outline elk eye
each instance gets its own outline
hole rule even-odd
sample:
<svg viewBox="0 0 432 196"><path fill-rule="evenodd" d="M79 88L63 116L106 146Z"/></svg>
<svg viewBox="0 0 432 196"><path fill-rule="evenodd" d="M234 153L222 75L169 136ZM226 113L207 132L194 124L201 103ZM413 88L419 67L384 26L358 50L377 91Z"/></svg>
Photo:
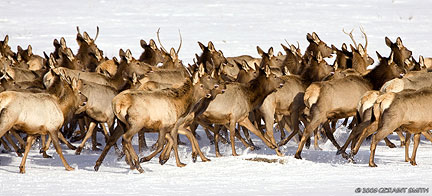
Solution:
<svg viewBox="0 0 432 196"><path fill-rule="evenodd" d="M200 84L200 87L203 88L205 86L202 84Z"/></svg>

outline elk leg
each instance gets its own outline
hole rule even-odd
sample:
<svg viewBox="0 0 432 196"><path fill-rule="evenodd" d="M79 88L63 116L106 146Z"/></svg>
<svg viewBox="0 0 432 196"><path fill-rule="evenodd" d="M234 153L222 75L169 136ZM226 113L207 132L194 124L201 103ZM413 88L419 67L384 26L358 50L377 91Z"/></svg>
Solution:
<svg viewBox="0 0 432 196"><path fill-rule="evenodd" d="M147 156L140 159L140 162L146 162L150 160L160 152L162 151L164 146L165 140L165 138L166 130L162 129L163 130L160 130L157 142L157 149L151 154Z"/></svg>
<svg viewBox="0 0 432 196"><path fill-rule="evenodd" d="M94 167L95 171L98 171L100 166L110 149L115 143L116 145L117 140L123 135L124 131L124 125L122 122L118 121L118 125L119 124L113 131L113 132L109 138L109 139L101 154L96 162L96 163Z"/></svg>
<svg viewBox="0 0 432 196"><path fill-rule="evenodd" d="M242 130L244 135L246 139L249 143L250 145L254 146L254 145L250 136L249 132L246 128L239 125L238 128ZM239 133L238 135L238 137L236 133L236 135L240 140L241 140L244 145L245 143L244 144L243 139L240 135ZM245 146L247 146L246 144Z"/></svg>
<svg viewBox="0 0 432 196"><path fill-rule="evenodd" d="M280 141L284 140L286 138L286 134L284 130L285 124L286 124L288 123L284 120L283 116L278 116L277 123L277 127L280 132ZM286 130L289 131L291 130ZM288 125L287 127L289 127Z"/></svg>
<svg viewBox="0 0 432 196"><path fill-rule="evenodd" d="M220 154L219 145L219 143L218 145L220 137L219 132L219 126L216 126L214 130L214 137L215 153L216 157L221 157L222 155Z"/></svg>
<svg viewBox="0 0 432 196"><path fill-rule="evenodd" d="M252 150L256 150L254 149L258 147L256 147L253 145L248 143L240 134L239 130L237 128L235 132L235 137L239 139L246 148L250 148ZM245 130L246 130L246 128L242 129Z"/></svg>
<svg viewBox="0 0 432 196"><path fill-rule="evenodd" d="M211 160L206 157L205 157L201 150L199 146L199 144L197 140L192 133L193 132L188 131L188 129L186 128L180 128L179 133L186 135L190 141L193 147L195 147L196 153L197 151L202 161L205 162L209 161Z"/></svg>
<svg viewBox="0 0 432 196"><path fill-rule="evenodd" d="M45 159L45 154L44 156L45 153L47 157L46 158L52 158L52 157L46 154L46 152L49 148L51 144L52 139L51 138L48 134L48 141L47 139L45 143L45 140L43 140L41 141L45 144L41 145L43 146L42 148L42 152ZM46 137L46 135L42 136L45 137Z"/></svg>
<svg viewBox="0 0 432 196"><path fill-rule="evenodd" d="M411 137L411 133L407 132L405 138L406 138L405 141L405 162L409 162L411 161L409 157L409 148Z"/></svg>
<svg viewBox="0 0 432 196"><path fill-rule="evenodd" d="M22 149L24 149L24 148L26 144L24 140L22 138L16 131L12 130L10 132L17 140L20 144Z"/></svg>
<svg viewBox="0 0 432 196"><path fill-rule="evenodd" d="M168 142L165 146L160 154L159 158L159 162L161 165L165 164L168 160L170 156L171 152L173 148L173 143L171 139L171 137L167 136L170 134L166 134L165 138Z"/></svg>
<svg viewBox="0 0 432 196"><path fill-rule="evenodd" d="M42 146L40 150L40 153L42 153L43 158L52 158L52 156L49 156L46 152L46 150L49 148L45 146L47 145L46 141L46 135L40 135L41 141L41 146Z"/></svg>
<svg viewBox="0 0 432 196"><path fill-rule="evenodd" d="M67 141L61 132L58 132L58 140L59 138L61 142L62 141L65 145L66 144L68 148L72 150L76 150L76 147L73 145L68 141Z"/></svg>
<svg viewBox="0 0 432 196"><path fill-rule="evenodd" d="M318 142L320 137L320 133L319 128L315 130L314 133L314 149L317 150L323 150L319 147Z"/></svg>
<svg viewBox="0 0 432 196"><path fill-rule="evenodd" d="M124 147L122 148L126 148L131 160L131 167L132 165L141 173L145 172L144 171L140 165L139 159L138 156L132 146L131 141L132 137L138 132L141 130L134 127L131 127L130 129L126 131L126 133L122 135Z"/></svg>
<svg viewBox="0 0 432 196"><path fill-rule="evenodd" d="M275 142L273 126L275 120L274 117L274 112L270 113L266 114L268 115L264 115L264 118L266 129L265 135L273 145L276 145L276 140Z"/></svg>
<svg viewBox="0 0 432 196"><path fill-rule="evenodd" d="M236 154L235 145L235 131L236 133L235 128L236 122L232 121L231 121L229 125L230 138L232 151L232 156L238 156L237 152Z"/></svg>
<svg viewBox="0 0 432 196"><path fill-rule="evenodd" d="M49 134L53 142L54 146L56 150L56 151L60 157L61 160L66 170L69 171L74 170L66 161L63 155L61 147L60 147L58 135L62 135L58 130L56 134L56 132L49 132Z"/></svg>
<svg viewBox="0 0 432 196"><path fill-rule="evenodd" d="M98 150L97 145L98 147L97 138L97 131L99 128L98 129L96 122L95 125L93 132L92 130L91 138L92 140L91 139L92 143L92 150L94 151ZM90 124L95 122L92 121L91 120L89 127L92 125Z"/></svg>
<svg viewBox="0 0 432 196"><path fill-rule="evenodd" d="M8 145L6 141L5 141L3 137L1 138L0 139L1 144L2 143L5 150L6 151L11 151L11 149Z"/></svg>
<svg viewBox="0 0 432 196"><path fill-rule="evenodd" d="M19 167L20 171L20 173L24 174L25 172L25 167L26 159L28 155L30 149L35 138L33 135L28 135L27 139L27 143L25 149L24 155L22 159L21 163Z"/></svg>
<svg viewBox="0 0 432 196"><path fill-rule="evenodd" d="M76 135L69 140L72 142L74 142L82 140L85 136L86 134L85 129L86 131L84 119L83 118L79 118L78 120L79 132L81 134L77 135Z"/></svg>
<svg viewBox="0 0 432 196"><path fill-rule="evenodd" d="M426 139L432 142L432 133L431 135L430 131L425 131L421 133L425 136Z"/></svg>
<svg viewBox="0 0 432 196"><path fill-rule="evenodd" d="M267 146L273 149L275 149L277 155L279 156L283 156L283 155L279 150L278 146L276 146L266 139L262 133L255 127L253 125L248 118L245 118L244 120L239 123L243 126L244 126L256 135L262 139Z"/></svg>
<svg viewBox="0 0 432 196"><path fill-rule="evenodd" d="M384 139L386 146L388 146L390 148L394 148L397 146L391 142L386 136Z"/></svg>
<svg viewBox="0 0 432 196"><path fill-rule="evenodd" d="M178 143L177 139L178 133L178 129L173 129L172 131L171 129L171 134L167 134L169 141L174 148L174 150L176 162L177 167L183 167L187 165L183 163L180 160L178 150Z"/></svg>
<svg viewBox="0 0 432 196"><path fill-rule="evenodd" d="M214 144L215 140L214 142L214 138L211 134L210 132L206 127L204 130L208 139L209 139L210 143L210 144Z"/></svg>
<svg viewBox="0 0 432 196"><path fill-rule="evenodd" d="M414 139L414 145L412 154L410 163L414 166L417 165L415 159L417 150L420 142L420 138L421 134L420 133L416 133L414 136L413 141Z"/></svg>
<svg viewBox="0 0 432 196"><path fill-rule="evenodd" d="M80 155L81 152L87 140L90 138L94 131L94 129L96 125L97 124L93 121L92 121L89 126L88 130L84 138L81 143L78 147L75 152L76 155Z"/></svg>
<svg viewBox="0 0 432 196"><path fill-rule="evenodd" d="M23 156L20 149L18 147L12 139L9 133L10 132L6 132L4 135L4 136L9 143L15 151L19 157L22 157Z"/></svg>
<svg viewBox="0 0 432 196"><path fill-rule="evenodd" d="M327 137L338 150L340 149L340 147L335 138L334 137L333 133L329 126L329 123L324 123L324 126L323 126Z"/></svg>
<svg viewBox="0 0 432 196"><path fill-rule="evenodd" d="M396 129L395 131L397 134L399 138L401 143L401 147L404 146L406 141L402 131L401 128Z"/></svg>
<svg viewBox="0 0 432 196"><path fill-rule="evenodd" d="M298 148L294 157L297 159L302 159L301 154L303 148L307 140L313 132L313 131L317 129L321 123L325 122L326 120L325 118L321 119L320 117L316 116L313 117L311 121L306 127L303 134L300 142L298 146ZM311 112L313 112L312 110Z"/></svg>
<svg viewBox="0 0 432 196"><path fill-rule="evenodd" d="M357 154L360 147L363 142L366 138L367 137L372 134L377 130L378 126L378 121L374 121L374 122L367 126L362 132L356 143L355 148L351 150L350 155L351 158L353 158L353 156Z"/></svg>
<svg viewBox="0 0 432 196"><path fill-rule="evenodd" d="M377 130L376 134L373 135L370 150L371 150L369 162L369 166L372 167L376 167L378 166L374 163L374 159L376 147L379 141L383 139L394 131L397 127L390 127L393 125L384 124L381 128ZM379 121L375 121L374 123L377 122Z"/></svg>
<svg viewBox="0 0 432 196"><path fill-rule="evenodd" d="M138 147L139 153L142 153L144 149L147 149L148 147L146 143L144 130L142 130L138 132Z"/></svg>

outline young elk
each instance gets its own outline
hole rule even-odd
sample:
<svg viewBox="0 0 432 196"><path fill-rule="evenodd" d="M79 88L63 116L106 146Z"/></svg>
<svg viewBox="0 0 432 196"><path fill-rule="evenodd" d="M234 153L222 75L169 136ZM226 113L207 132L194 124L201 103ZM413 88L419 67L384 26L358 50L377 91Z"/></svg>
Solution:
<svg viewBox="0 0 432 196"><path fill-rule="evenodd" d="M46 78L51 84L48 88L46 93L37 93L10 91L0 93L0 108L1 112L0 117L0 137L12 128L17 128L24 131L28 134L27 143L20 167L20 173L25 173L25 163L27 156L36 134L39 134L43 135L48 134L52 139L57 152L62 160L63 164L68 171L73 170L68 164L63 156L58 137L59 129L62 127L66 114L74 111L78 106L85 104L85 98L78 92L79 81L73 80L71 85L65 82L65 80L50 70L52 78Z"/></svg>
<svg viewBox="0 0 432 196"><path fill-rule="evenodd" d="M182 87L178 88L165 89L158 91L140 91L130 90L124 91L116 96L112 101L114 112L120 125L124 129L123 140L123 149L126 156L126 160L133 170L135 168L140 172L144 172L140 165L137 155L131 144L132 137L142 129L149 130L159 131L158 148L155 153L149 156L150 158L161 151L165 142L165 137L174 142L174 149L176 157L177 166L185 166L180 161L178 157L177 140L172 138L170 132L179 118L186 114L190 107L196 103L202 98L206 96L210 96L210 90L216 86L207 86L202 83L197 71L191 80L186 81ZM112 142L108 142L95 166L96 171L99 167L111 146ZM145 159L151 159L146 157Z"/></svg>
<svg viewBox="0 0 432 196"><path fill-rule="evenodd" d="M411 57L412 53L413 52L409 50L404 46L400 37L397 38L395 43L394 43L387 37L385 37L385 41L387 46L390 47L391 50L394 55L394 61L398 66L403 67L408 70L408 65L404 62Z"/></svg>
<svg viewBox="0 0 432 196"><path fill-rule="evenodd" d="M26 64L28 65L28 69L32 71L35 71L40 70L45 68L46 63L46 59L38 55L33 54L31 45L30 44L26 50L24 50L19 46L18 45L17 59L18 61L22 61Z"/></svg>
<svg viewBox="0 0 432 196"><path fill-rule="evenodd" d="M138 60L142 62L146 63L152 66L156 66L160 63L163 63L164 60L162 55L162 51L158 49L154 40L152 39L151 38L148 45L144 40L140 40L140 44L144 51Z"/></svg>

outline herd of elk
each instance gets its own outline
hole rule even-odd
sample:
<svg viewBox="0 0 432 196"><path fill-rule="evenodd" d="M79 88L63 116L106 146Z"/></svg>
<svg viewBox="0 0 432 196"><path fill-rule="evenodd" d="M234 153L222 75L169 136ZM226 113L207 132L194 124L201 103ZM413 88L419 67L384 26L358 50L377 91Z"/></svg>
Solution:
<svg viewBox="0 0 432 196"><path fill-rule="evenodd" d="M272 46L266 52L257 46L258 58L247 55L227 57L210 42L206 45L197 42L203 53L195 55L194 64L185 66L178 56L183 42L180 32L180 45L177 50L164 48L157 32L158 47L152 38L148 43L140 39L140 45L144 50L138 59L134 58L130 50L119 49L119 59L105 57L95 43L99 33L99 26L94 39L77 27L76 39L79 48L76 54L67 46L64 38L53 40L54 51L48 55L44 52L44 57L34 54L30 45L25 49L18 45L16 54L10 47L8 34L0 44L0 143L5 150L11 150L10 144L19 156L23 156L19 173L25 173L25 161L30 149L36 138L41 137L41 152L45 158L51 157L46 153L52 141L67 171L72 169L65 160L59 141L63 142L78 155L82 152L87 140L92 138L93 150L97 149L96 132L103 132L106 144L93 169L98 170L113 145L119 157L125 156L126 163L132 168L144 173L140 163L150 160L159 153L159 163L164 164L174 150L177 167L185 166L178 157L179 133L186 136L191 144L193 162L200 155L202 161L211 161L202 153L198 144L196 131L199 125L205 130L208 138L215 147L216 158L222 156L219 150L219 141L231 144L232 155L237 157L235 139L239 139L245 147L258 148L251 140L249 131L258 136L267 147L274 149L277 155L284 156L279 148L295 137L299 145L294 157L300 159L304 144L310 146L310 138L314 132L314 147L319 150L318 141L323 133L337 149L337 153L352 161L364 140L372 134L371 151L369 165L375 167L374 156L377 143L383 138L389 147L396 147L386 137L393 132L397 132L405 149L405 160L416 166L415 157L421 134L431 141L432 108L428 104L432 99L432 86L431 59L420 56L418 63L399 37L393 42L386 36L385 43L392 51L387 58L376 52L379 61L371 70L367 67L375 63L368 53L368 40L364 29L360 29L365 39L365 45L357 44L352 33L343 32L349 36L353 42L349 50L345 42L340 49L333 45L329 46L314 33L305 35L309 44L303 55L299 45L281 44L283 51L276 54ZM151 155L140 158L131 143L133 137L138 134L139 152L147 146L144 134L150 132L159 133ZM333 135L337 120L345 118L345 125L352 116L352 121L349 126L352 130L344 145L340 146ZM411 134L414 134L414 148L411 158L408 154ZM280 140L275 139L274 124L280 131ZM332 65L328 64L326 58L331 58L334 53L336 57ZM117 145L117 141L122 136L121 150ZM352 148L349 155L345 151L350 143ZM81 142L76 148L71 142ZM284 131L292 132L287 136Z"/></svg>

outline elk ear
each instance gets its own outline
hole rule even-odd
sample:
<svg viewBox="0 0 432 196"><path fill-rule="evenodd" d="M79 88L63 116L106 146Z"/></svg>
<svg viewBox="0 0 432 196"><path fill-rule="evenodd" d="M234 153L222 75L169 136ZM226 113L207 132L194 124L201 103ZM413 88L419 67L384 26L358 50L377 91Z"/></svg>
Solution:
<svg viewBox="0 0 432 196"><path fill-rule="evenodd" d="M402 41L400 37L399 36L396 40L397 47L400 49L403 48L403 44Z"/></svg>
<svg viewBox="0 0 432 196"><path fill-rule="evenodd" d="M387 46L390 47L391 47L392 43L393 44L391 40L387 37L385 37L385 41Z"/></svg>
<svg viewBox="0 0 432 196"><path fill-rule="evenodd" d="M256 63L254 61L254 65L255 69L254 70L256 71L260 69L260 66Z"/></svg>
<svg viewBox="0 0 432 196"><path fill-rule="evenodd" d="M125 57L127 61L127 63L130 63L132 60L133 59L130 49L127 49L125 56Z"/></svg>
<svg viewBox="0 0 432 196"><path fill-rule="evenodd" d="M424 58L421 54L419 57L419 62L421 69L426 68L426 67L424 63Z"/></svg>
<svg viewBox="0 0 432 196"><path fill-rule="evenodd" d="M141 39L140 42L141 47L144 49L145 49L145 47L147 44L145 40Z"/></svg>
<svg viewBox="0 0 432 196"><path fill-rule="evenodd" d="M150 47L154 50L157 50L157 47L155 41L152 39L150 39L149 43Z"/></svg>
<svg viewBox="0 0 432 196"><path fill-rule="evenodd" d="M339 66L337 61L336 59L333 66L335 71L338 70L338 66Z"/></svg>
<svg viewBox="0 0 432 196"><path fill-rule="evenodd" d="M288 50L291 50L289 48L282 44L281 45L284 51L288 52Z"/></svg>
<svg viewBox="0 0 432 196"><path fill-rule="evenodd" d="M280 50L277 55L278 57L283 55L283 54Z"/></svg>
<svg viewBox="0 0 432 196"><path fill-rule="evenodd" d="M342 45L342 49L343 51L347 51L347 46L344 42Z"/></svg>
<svg viewBox="0 0 432 196"><path fill-rule="evenodd" d="M388 62L388 65L391 65L393 62L394 54L395 53L391 52Z"/></svg>
<svg viewBox="0 0 432 196"><path fill-rule="evenodd" d="M120 49L119 52L119 56L121 59L125 57L125 53L123 49Z"/></svg>
<svg viewBox="0 0 432 196"><path fill-rule="evenodd" d="M48 58L49 66L51 69L52 71L55 67L54 57L52 53L51 52L50 56L49 60Z"/></svg>
<svg viewBox="0 0 432 196"><path fill-rule="evenodd" d="M33 55L32 50L32 49L31 45L28 45L27 51L29 56Z"/></svg>
<svg viewBox="0 0 432 196"><path fill-rule="evenodd" d="M205 73L205 69L203 64L201 63L198 68L198 73L201 78Z"/></svg>
<svg viewBox="0 0 432 196"><path fill-rule="evenodd" d="M199 45L202 51L204 51L206 47L200 42L198 40L198 45Z"/></svg>
<svg viewBox="0 0 432 196"><path fill-rule="evenodd" d="M351 44L350 45L351 50L354 54L355 51L357 51L355 47Z"/></svg>
<svg viewBox="0 0 432 196"><path fill-rule="evenodd" d="M54 39L53 44L56 48L57 47L61 45L60 44L58 40L56 39Z"/></svg>
<svg viewBox="0 0 432 196"><path fill-rule="evenodd" d="M193 81L192 79L193 85L194 85L198 83L199 81L199 73L197 72L195 72L193 76Z"/></svg>
<svg viewBox="0 0 432 196"><path fill-rule="evenodd" d="M208 43L208 47L210 51L214 52L215 50L214 44L210 41Z"/></svg>
<svg viewBox="0 0 432 196"><path fill-rule="evenodd" d="M61 47L64 49L66 49L67 48L65 38L63 37L61 37L60 42Z"/></svg>
<svg viewBox="0 0 432 196"><path fill-rule="evenodd" d="M178 57L176 53L174 48L171 48L170 53L170 55L173 61L177 59Z"/></svg>
<svg viewBox="0 0 432 196"><path fill-rule="evenodd" d="M312 37L315 43L319 43L321 41L317 34L314 32L312 33Z"/></svg>
<svg viewBox="0 0 432 196"><path fill-rule="evenodd" d="M320 51L318 51L317 58L318 63L322 62L323 60L323 58Z"/></svg>
<svg viewBox="0 0 432 196"><path fill-rule="evenodd" d="M271 70L269 66L267 64L264 69L264 71L266 75L266 77L269 77L271 73Z"/></svg>
<svg viewBox="0 0 432 196"><path fill-rule="evenodd" d="M273 47L270 47L268 51L268 53L269 57L270 57L274 56L274 52Z"/></svg>
<svg viewBox="0 0 432 196"><path fill-rule="evenodd" d="M359 44L358 50L359 50L360 55L364 57L365 56L367 55L362 45L363 44Z"/></svg>
<svg viewBox="0 0 432 196"><path fill-rule="evenodd" d="M264 53L264 51L258 46L257 45L257 50L258 54L262 57Z"/></svg>
<svg viewBox="0 0 432 196"><path fill-rule="evenodd" d="M218 50L218 53L222 56L224 56L222 51L220 50Z"/></svg>
<svg viewBox="0 0 432 196"><path fill-rule="evenodd" d="M85 32L83 33L84 39L84 40L88 45L91 41L91 38L89 36L87 32Z"/></svg>
<svg viewBox="0 0 432 196"><path fill-rule="evenodd" d="M312 42L314 42L314 40L311 34L307 33L307 37L306 35L307 40L311 43Z"/></svg>
<svg viewBox="0 0 432 196"><path fill-rule="evenodd" d="M6 35L3 42L4 45L8 45L9 37L10 36Z"/></svg>
<svg viewBox="0 0 432 196"><path fill-rule="evenodd" d="M337 47L332 44L331 45L331 46L331 47L333 51L333 53L337 52L339 50L336 48Z"/></svg>
<svg viewBox="0 0 432 196"><path fill-rule="evenodd" d="M250 69L246 61L244 59L241 64L242 67L241 68L246 71L248 72Z"/></svg>
<svg viewBox="0 0 432 196"><path fill-rule="evenodd" d="M113 59L114 63L118 65L119 63L118 59L115 57L113 57Z"/></svg>
<svg viewBox="0 0 432 196"><path fill-rule="evenodd" d="M381 61L382 59L382 57L378 51L376 51L377 57L378 57L378 61Z"/></svg>
<svg viewBox="0 0 432 196"><path fill-rule="evenodd" d="M22 47L18 45L17 48L17 52L20 53L23 51Z"/></svg>
<svg viewBox="0 0 432 196"><path fill-rule="evenodd" d="M284 66L283 71L284 73L282 74L287 75L291 75L291 74L287 66Z"/></svg>
<svg viewBox="0 0 432 196"><path fill-rule="evenodd" d="M69 60L72 61L74 60L74 56L70 48L69 47L66 51L66 54Z"/></svg>

